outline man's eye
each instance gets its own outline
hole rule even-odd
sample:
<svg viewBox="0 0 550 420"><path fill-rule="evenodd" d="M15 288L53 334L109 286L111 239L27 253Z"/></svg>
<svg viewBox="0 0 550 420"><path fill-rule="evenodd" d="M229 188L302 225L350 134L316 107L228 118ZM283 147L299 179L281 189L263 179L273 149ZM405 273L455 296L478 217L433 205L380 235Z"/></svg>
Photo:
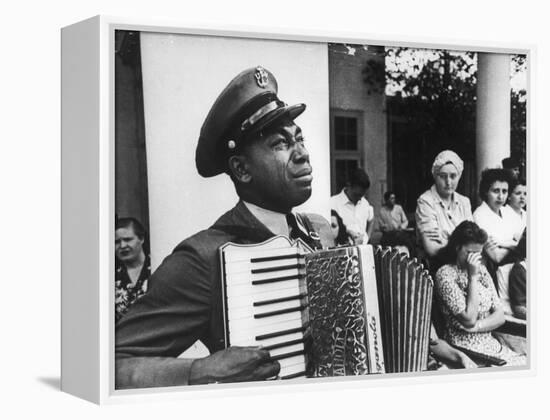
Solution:
<svg viewBox="0 0 550 420"><path fill-rule="evenodd" d="M275 140L274 143L271 145L274 147L279 147L283 145L287 142L286 139L282 138Z"/></svg>

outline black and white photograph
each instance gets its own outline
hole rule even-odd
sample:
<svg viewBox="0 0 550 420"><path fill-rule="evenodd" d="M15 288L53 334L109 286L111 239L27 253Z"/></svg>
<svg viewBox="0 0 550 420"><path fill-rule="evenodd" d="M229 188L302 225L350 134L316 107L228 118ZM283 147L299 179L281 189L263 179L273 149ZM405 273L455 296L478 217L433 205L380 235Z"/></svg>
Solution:
<svg viewBox="0 0 550 420"><path fill-rule="evenodd" d="M202 0L80 0L6 2L1 26L2 200L2 370L0 419L207 419L367 419L517 420L544 417L548 378L547 278L548 199L547 189L550 125L546 123L550 60L549 27L543 3L418 0L316 2L312 1Z"/></svg>
<svg viewBox="0 0 550 420"><path fill-rule="evenodd" d="M159 32L137 28L113 30L114 210L112 232L114 238L110 314L114 331L114 391L211 384L213 390L226 384L265 381L272 385L361 379L460 374L522 370L530 368L530 299L528 277L528 192L527 111L530 62L527 49L482 50L423 45L308 40Z"/></svg>

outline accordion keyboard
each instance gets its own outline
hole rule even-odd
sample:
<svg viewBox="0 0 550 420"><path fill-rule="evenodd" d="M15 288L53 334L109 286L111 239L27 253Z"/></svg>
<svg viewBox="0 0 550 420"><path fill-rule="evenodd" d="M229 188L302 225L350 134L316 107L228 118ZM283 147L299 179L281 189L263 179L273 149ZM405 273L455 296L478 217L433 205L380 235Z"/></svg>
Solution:
<svg viewBox="0 0 550 420"><path fill-rule="evenodd" d="M226 343L232 346L262 346L270 352L271 357L280 363L281 369L279 376L283 379L305 376L306 364L304 342L304 308L305 301L304 276L304 259L296 248L289 248L287 243L285 248L244 250L237 248L223 253L225 271L224 275L226 304Z"/></svg>

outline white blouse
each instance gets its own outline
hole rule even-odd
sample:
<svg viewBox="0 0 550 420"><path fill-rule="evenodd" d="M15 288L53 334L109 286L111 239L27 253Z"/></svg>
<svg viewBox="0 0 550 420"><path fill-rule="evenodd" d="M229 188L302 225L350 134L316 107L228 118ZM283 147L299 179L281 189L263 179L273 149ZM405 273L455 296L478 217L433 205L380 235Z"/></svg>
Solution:
<svg viewBox="0 0 550 420"><path fill-rule="evenodd" d="M506 206L501 207L499 215L492 211L485 201L474 211L473 216L475 222L478 226L486 231L488 235L499 243L508 243L513 240L518 240L515 238L518 227L517 216L512 209Z"/></svg>

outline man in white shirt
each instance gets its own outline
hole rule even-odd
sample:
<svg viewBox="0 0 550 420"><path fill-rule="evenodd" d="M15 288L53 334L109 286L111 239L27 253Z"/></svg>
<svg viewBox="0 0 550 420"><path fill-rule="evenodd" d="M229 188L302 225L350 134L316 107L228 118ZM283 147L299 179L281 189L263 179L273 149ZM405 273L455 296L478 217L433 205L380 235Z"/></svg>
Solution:
<svg viewBox="0 0 550 420"><path fill-rule="evenodd" d="M353 240L355 244L366 244L371 236L374 225L374 209L364 197L370 186L370 180L366 172L363 169L359 168L353 172L344 189L338 194L331 197L330 201L331 209L336 211L343 220L348 233Z"/></svg>

